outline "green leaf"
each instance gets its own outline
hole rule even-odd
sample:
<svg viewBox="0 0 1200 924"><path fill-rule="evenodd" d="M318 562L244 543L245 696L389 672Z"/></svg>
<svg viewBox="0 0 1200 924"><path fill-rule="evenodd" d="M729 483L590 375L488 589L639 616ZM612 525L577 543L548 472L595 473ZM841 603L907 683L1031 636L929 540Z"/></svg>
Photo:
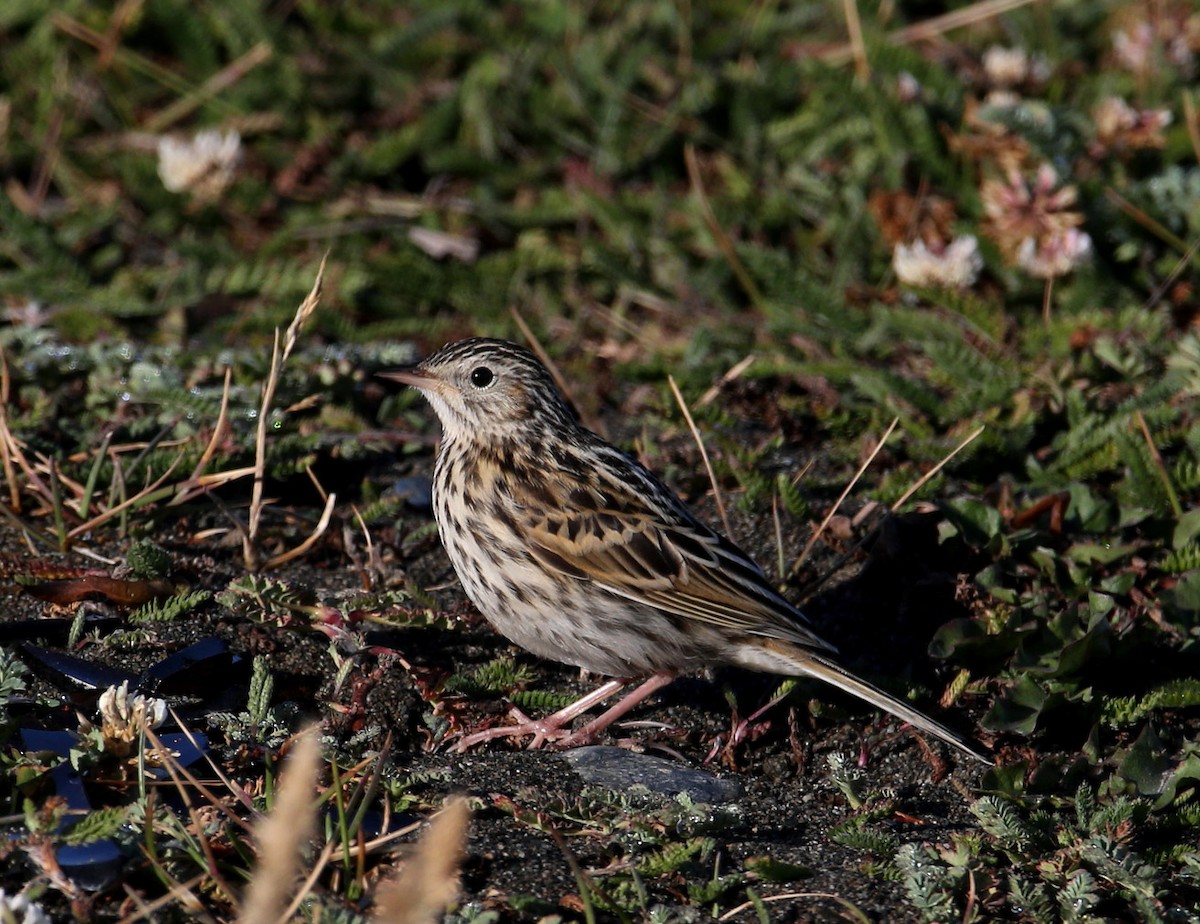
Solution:
<svg viewBox="0 0 1200 924"><path fill-rule="evenodd" d="M748 857L744 862L745 871L753 874L762 881L771 882L788 882L808 878L813 874L809 868L799 864L778 860L770 856Z"/></svg>
<svg viewBox="0 0 1200 924"><path fill-rule="evenodd" d="M1166 605L1167 612L1179 622L1188 626L1196 625L1200 618L1200 571L1193 571L1182 576L1169 591L1165 592L1161 598Z"/></svg>
<svg viewBox="0 0 1200 924"><path fill-rule="evenodd" d="M1117 773L1120 777L1133 783L1140 795L1158 795L1163 791L1174 765L1162 741L1155 732L1152 723L1148 723L1136 740L1126 751L1117 769Z"/></svg>
<svg viewBox="0 0 1200 924"><path fill-rule="evenodd" d="M979 548L990 548L999 541L1003 523L1002 515L993 505L971 498L956 498L941 505L945 516L951 521L967 544Z"/></svg>
<svg viewBox="0 0 1200 924"><path fill-rule="evenodd" d="M1036 726L1041 713L1051 696L1045 689L1028 675L1022 675L1003 697L999 698L982 720L983 727L997 731L1014 731L1024 735L1030 735Z"/></svg>

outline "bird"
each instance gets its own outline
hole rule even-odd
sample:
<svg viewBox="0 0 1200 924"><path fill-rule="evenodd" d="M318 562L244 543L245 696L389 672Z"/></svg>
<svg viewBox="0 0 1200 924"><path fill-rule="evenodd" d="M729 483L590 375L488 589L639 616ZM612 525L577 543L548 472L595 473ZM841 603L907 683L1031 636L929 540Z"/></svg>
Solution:
<svg viewBox="0 0 1200 924"><path fill-rule="evenodd" d="M572 747L593 742L603 730L682 672L725 664L786 676L818 678L871 704L987 764L992 762L955 732L854 673L843 664L835 647L818 635L802 612L786 600L752 558L725 536L702 522L675 492L638 461L581 424L544 364L529 350L503 339L471 338L449 343L412 367L379 375L418 389L442 424L433 477L433 509L441 542L468 597L491 626L514 643L540 657L577 666L612 679L578 701L540 720L514 710L516 724L493 727L459 739L459 750L502 736L532 737L529 746ZM640 678L643 682L597 718L572 731L573 720Z"/></svg>

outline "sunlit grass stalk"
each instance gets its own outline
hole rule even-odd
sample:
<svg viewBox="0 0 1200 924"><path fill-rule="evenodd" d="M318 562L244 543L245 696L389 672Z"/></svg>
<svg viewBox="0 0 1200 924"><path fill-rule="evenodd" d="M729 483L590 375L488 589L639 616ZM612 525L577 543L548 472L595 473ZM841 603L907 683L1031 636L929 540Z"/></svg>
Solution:
<svg viewBox="0 0 1200 924"><path fill-rule="evenodd" d="M709 457L698 429L683 397L673 377L668 374L668 384L677 403L680 408L690 432L697 446L710 481L718 511L726 534L732 533L722 495Z"/></svg>
<svg viewBox="0 0 1200 924"><path fill-rule="evenodd" d="M883 435L878 441L866 460L861 465L802 550L793 568L794 572L806 559L811 550L831 521L842 504L882 449L899 422L899 417L893 419L891 423Z"/></svg>
<svg viewBox="0 0 1200 924"><path fill-rule="evenodd" d="M1182 508L1179 498L1163 460L1160 452L1155 444L1150 430L1140 409L1134 411L1135 418L1148 448L1155 468L1161 480L1174 516L1178 519L1182 514Z"/></svg>
<svg viewBox="0 0 1200 924"><path fill-rule="evenodd" d="M78 512L81 519L86 519L90 514L91 503L98 479L100 469L108 452L112 437L112 431L104 433L100 446L96 452L94 460L85 483L83 492L78 501Z"/></svg>
<svg viewBox="0 0 1200 924"><path fill-rule="evenodd" d="M259 570L262 564L257 544L258 533L264 506L264 497L267 439L271 409L283 366L297 343L301 328L315 310L320 300L328 252L322 258L311 290L299 306L281 343L279 329L275 331L271 364L263 390L256 430L254 478L246 532L243 536L243 556L245 567L252 571Z"/></svg>
<svg viewBox="0 0 1200 924"><path fill-rule="evenodd" d="M49 479L51 492L50 496L55 533L58 539L59 551L66 551L70 545L64 516L58 468L54 461L50 459L49 466Z"/></svg>

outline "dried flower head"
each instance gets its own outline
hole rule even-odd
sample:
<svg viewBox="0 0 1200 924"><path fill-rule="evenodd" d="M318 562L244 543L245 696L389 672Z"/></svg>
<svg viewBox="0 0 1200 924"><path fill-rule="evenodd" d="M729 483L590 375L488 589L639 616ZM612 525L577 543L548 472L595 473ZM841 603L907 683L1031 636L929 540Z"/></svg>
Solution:
<svg viewBox="0 0 1200 924"><path fill-rule="evenodd" d="M1105 152L1141 149L1162 149L1166 142L1162 130L1172 122L1172 113L1168 110L1141 110L1132 108L1121 97L1109 96L1094 108L1092 114L1096 132L1092 153L1101 154Z"/></svg>
<svg viewBox="0 0 1200 924"><path fill-rule="evenodd" d="M984 74L990 87L997 89L1041 85L1050 77L1050 66L1042 55L1031 55L1022 48L1006 48L999 46L991 46L983 55L982 62Z"/></svg>
<svg viewBox="0 0 1200 924"><path fill-rule="evenodd" d="M1004 181L993 179L985 180L980 192L987 218L986 230L1010 263L1021 266L1030 272L1070 264L1064 272L1072 268L1090 252L1091 240L1086 234L1067 235L1083 224L1083 215L1072 208L1077 200L1077 190L1068 184L1059 188L1057 173L1048 165L1042 165L1031 181L1014 169L1010 169ZM1073 263L1067 259L1071 254L1077 258ZM1057 271L1047 275L1062 275Z"/></svg>
<svg viewBox="0 0 1200 924"><path fill-rule="evenodd" d="M868 199L868 207L887 243L892 246L918 239L922 239L932 243L948 240L957 221L957 216L953 201L935 193L923 193L917 197L903 190L895 191L877 189L872 191Z"/></svg>
<svg viewBox="0 0 1200 924"><path fill-rule="evenodd" d="M216 199L231 183L241 155L240 135L236 132L222 133L215 130L204 130L188 140L166 137L160 138L158 144L158 171L164 185L170 192L190 192L198 198L209 200Z"/></svg>
<svg viewBox="0 0 1200 924"><path fill-rule="evenodd" d="M1132 73L1139 75L1145 75L1150 71L1153 59L1155 43L1154 31L1149 22L1141 20L1124 29L1115 31L1112 38L1114 55L1121 66Z"/></svg>
<svg viewBox="0 0 1200 924"><path fill-rule="evenodd" d="M1000 91L993 91L983 103L973 97L968 97L964 106L962 132L947 132L950 149L970 162L993 162L1003 171L1019 169L1029 161L1031 154L1030 145L1020 134L1013 132L1007 124L994 118L997 109L1010 107L1021 99L1010 100L1006 105Z"/></svg>
<svg viewBox="0 0 1200 924"><path fill-rule="evenodd" d="M1142 80L1149 78L1165 64L1175 67L1186 77L1194 74L1196 53L1200 48L1200 14L1193 3L1188 0L1165 1L1154 5L1136 4L1129 7L1130 15L1122 18L1122 24L1112 32L1113 55L1118 65Z"/></svg>
<svg viewBox="0 0 1200 924"><path fill-rule="evenodd" d="M1024 240L1018 248L1017 265L1031 275L1038 278L1047 279L1066 275L1091 259L1092 241L1088 234L1075 228L1052 232L1037 240L1031 237Z"/></svg>
<svg viewBox="0 0 1200 924"><path fill-rule="evenodd" d="M100 697L99 706L102 733L106 750L118 757L128 756L144 729L157 728L166 720L167 705L164 700L135 694L131 696L128 691L128 682L124 681L120 686L109 687Z"/></svg>
<svg viewBox="0 0 1200 924"><path fill-rule="evenodd" d="M974 284L983 265L977 239L971 235L963 235L955 238L948 244L937 242L929 244L919 239L911 244L897 244L893 254L893 266L901 282L913 286L944 288L968 288Z"/></svg>
<svg viewBox="0 0 1200 924"><path fill-rule="evenodd" d="M10 895L4 890L0 888L0 923L5 924L51 924L51 919L40 904L31 901L23 895Z"/></svg>

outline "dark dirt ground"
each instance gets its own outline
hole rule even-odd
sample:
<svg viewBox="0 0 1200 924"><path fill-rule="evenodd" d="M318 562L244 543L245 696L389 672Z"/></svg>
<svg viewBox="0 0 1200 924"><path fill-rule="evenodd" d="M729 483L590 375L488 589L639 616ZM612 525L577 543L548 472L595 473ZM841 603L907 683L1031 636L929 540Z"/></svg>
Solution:
<svg viewBox="0 0 1200 924"><path fill-rule="evenodd" d="M103 638L84 644L76 653L136 671L197 638L216 634L243 656L263 655L275 679L275 700L293 702L340 740L374 726L377 748L390 736L390 759L400 773L423 776L413 791L431 808L449 793L466 793L477 800L463 876L464 898L512 915L512 896L534 896L569 920L579 914L579 888L563 849L552 837L499 808L506 798L527 809L578 801L585 784L560 754L525 751L501 740L459 756L440 743L431 750L423 685L510 653L534 673L530 688L584 693L592 685L573 668L543 662L516 650L482 623L460 590L434 534L422 539L404 556L396 548L408 533L429 526L429 512L409 509L394 525L373 530L389 583L429 589L440 609L458 616L457 628L365 628L350 680L336 689L328 638L305 626L249 622L211 602L181 623L152 627L152 638L132 650L108 651ZM877 921L921 920L905 901L901 882L864 871L869 855L830 840L829 830L855 813L829 777L827 756L835 751L862 760L867 794L889 793L896 812L878 826L902 841L946 842L951 831L971 823L967 810L984 770L933 741L926 747L898 723L816 683L807 683L767 714L749 740L706 761L718 736L728 737L732 716L727 694L734 694L742 717L769 700L780 678L721 668L708 677L683 677L630 716L667 726L616 730L601 742L664 756L739 782L743 792L714 833L721 858L709 861L722 872L737 869L746 857L764 856L805 867L810 875L796 881L756 883L759 896L804 892L806 896L770 904L772 921L845 920L837 895ZM886 684L889 677L913 677L927 692L920 702L927 711L970 736L986 703L967 700L944 712L935 702L950 677L924 652L932 629L953 615L956 562L941 560L930 521L916 515L897 522L804 605L820 632L840 647L848 662ZM176 583L219 591L241 573L240 549L197 546L190 538L209 521L206 515L177 519L153 537L176 558ZM328 602L362 591L362 573L348 567L335 529L328 542L304 560L272 576ZM574 833L564 824L562 844L603 885L605 868L618 860L606 835ZM774 525L735 509L732 513L735 538L765 563L775 560ZM505 703L495 698L456 703L464 728L504 721ZM8 611L13 618L45 609L13 588ZM423 454L384 476L427 473L432 457ZM211 705L202 698L181 711L199 729ZM672 903L670 877L649 883L652 901ZM784 517L787 549L800 549L805 536ZM238 688L223 674L212 678L212 693ZM716 522L710 497L694 499L702 515ZM828 548L804 579L837 558ZM734 919L754 920L752 908ZM394 653L414 666L408 673Z"/></svg>

